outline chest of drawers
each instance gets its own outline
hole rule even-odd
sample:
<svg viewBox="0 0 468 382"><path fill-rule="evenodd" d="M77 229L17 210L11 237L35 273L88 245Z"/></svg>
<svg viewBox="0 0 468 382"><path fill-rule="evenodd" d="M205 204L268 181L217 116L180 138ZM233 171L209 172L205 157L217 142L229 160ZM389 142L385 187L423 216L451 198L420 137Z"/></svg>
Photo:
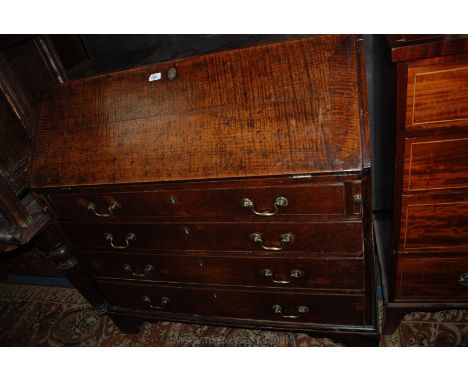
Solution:
<svg viewBox="0 0 468 382"><path fill-rule="evenodd" d="M392 332L404 314L412 311L468 308L468 102L468 40L466 36L406 36L398 35L389 37L396 74L396 124L395 184L392 221L387 223L377 222L382 226L375 231L380 233L382 262L387 289L386 333Z"/></svg>
<svg viewBox="0 0 468 382"><path fill-rule="evenodd" d="M297 331L370 345L377 342L370 210L369 147L362 40L354 36L315 36L294 40L189 58L70 82L50 89L44 96L30 181L38 198L45 204L64 243L55 245L52 255L90 302L109 315L123 331L134 332L143 320L167 320Z"/></svg>

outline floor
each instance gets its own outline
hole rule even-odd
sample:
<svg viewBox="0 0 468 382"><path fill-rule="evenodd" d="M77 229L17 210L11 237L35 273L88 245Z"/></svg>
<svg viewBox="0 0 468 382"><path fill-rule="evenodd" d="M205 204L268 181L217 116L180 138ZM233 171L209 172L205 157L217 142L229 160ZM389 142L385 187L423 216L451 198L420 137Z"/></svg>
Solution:
<svg viewBox="0 0 468 382"><path fill-rule="evenodd" d="M5 346L341 346L328 339L320 338L312 338L300 333L277 332L163 322L155 324L146 323L138 335L122 335L108 317L97 315L94 311L74 288L58 286L47 286L0 283L0 345ZM381 336L381 346L468 346L468 311L443 311L435 313L413 313L406 316L399 327L391 336Z"/></svg>

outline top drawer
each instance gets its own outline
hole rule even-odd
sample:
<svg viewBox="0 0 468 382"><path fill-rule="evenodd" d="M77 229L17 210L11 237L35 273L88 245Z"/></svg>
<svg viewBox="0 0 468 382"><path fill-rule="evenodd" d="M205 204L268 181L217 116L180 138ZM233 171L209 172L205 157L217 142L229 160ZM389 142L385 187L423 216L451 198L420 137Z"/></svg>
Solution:
<svg viewBox="0 0 468 382"><path fill-rule="evenodd" d="M300 215L325 215L335 218L342 218L361 215L361 184L357 180L348 182L340 182L300 185L289 185L203 188L193 189L170 189L118 192L103 192L72 194L49 194L48 198L60 219L91 219L110 220L118 218L166 217L197 218L226 218L230 220L270 220L276 217L284 217Z"/></svg>
<svg viewBox="0 0 468 382"><path fill-rule="evenodd" d="M408 72L406 118L406 129L411 130L416 130L460 126L468 126L468 58L459 59L455 58L445 59L439 59L439 61L449 60L448 61L432 65L409 67Z"/></svg>

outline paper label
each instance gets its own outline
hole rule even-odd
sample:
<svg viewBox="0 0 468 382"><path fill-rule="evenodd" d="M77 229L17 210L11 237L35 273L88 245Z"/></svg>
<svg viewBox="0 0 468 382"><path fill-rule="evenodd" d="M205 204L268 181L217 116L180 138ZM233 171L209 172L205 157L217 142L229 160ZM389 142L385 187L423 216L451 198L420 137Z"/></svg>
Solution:
<svg viewBox="0 0 468 382"><path fill-rule="evenodd" d="M160 80L161 78L161 72L156 72L158 73L154 73L149 76L149 80L150 82Z"/></svg>

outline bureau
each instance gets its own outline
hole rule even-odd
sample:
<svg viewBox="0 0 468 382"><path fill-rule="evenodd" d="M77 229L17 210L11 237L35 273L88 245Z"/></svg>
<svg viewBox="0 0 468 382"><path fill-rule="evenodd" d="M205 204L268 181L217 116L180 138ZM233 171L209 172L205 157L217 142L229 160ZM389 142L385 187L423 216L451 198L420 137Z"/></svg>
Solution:
<svg viewBox="0 0 468 382"><path fill-rule="evenodd" d="M466 36L396 35L388 38L391 59L394 63L390 70L394 71L395 101L395 117L388 129L394 131L395 149L395 173L392 215L379 217L376 222L377 240L386 289L386 316L385 333L392 333L405 313L418 311L468 308L468 105L468 40Z"/></svg>
<svg viewBox="0 0 468 382"><path fill-rule="evenodd" d="M363 42L360 37L331 35L308 37L187 58L68 82L48 89L43 95L31 173L32 188L54 223L46 241L53 259L98 312L109 314L122 331L134 334L143 321L164 320L297 331L355 344L377 344L370 187L370 158Z"/></svg>

